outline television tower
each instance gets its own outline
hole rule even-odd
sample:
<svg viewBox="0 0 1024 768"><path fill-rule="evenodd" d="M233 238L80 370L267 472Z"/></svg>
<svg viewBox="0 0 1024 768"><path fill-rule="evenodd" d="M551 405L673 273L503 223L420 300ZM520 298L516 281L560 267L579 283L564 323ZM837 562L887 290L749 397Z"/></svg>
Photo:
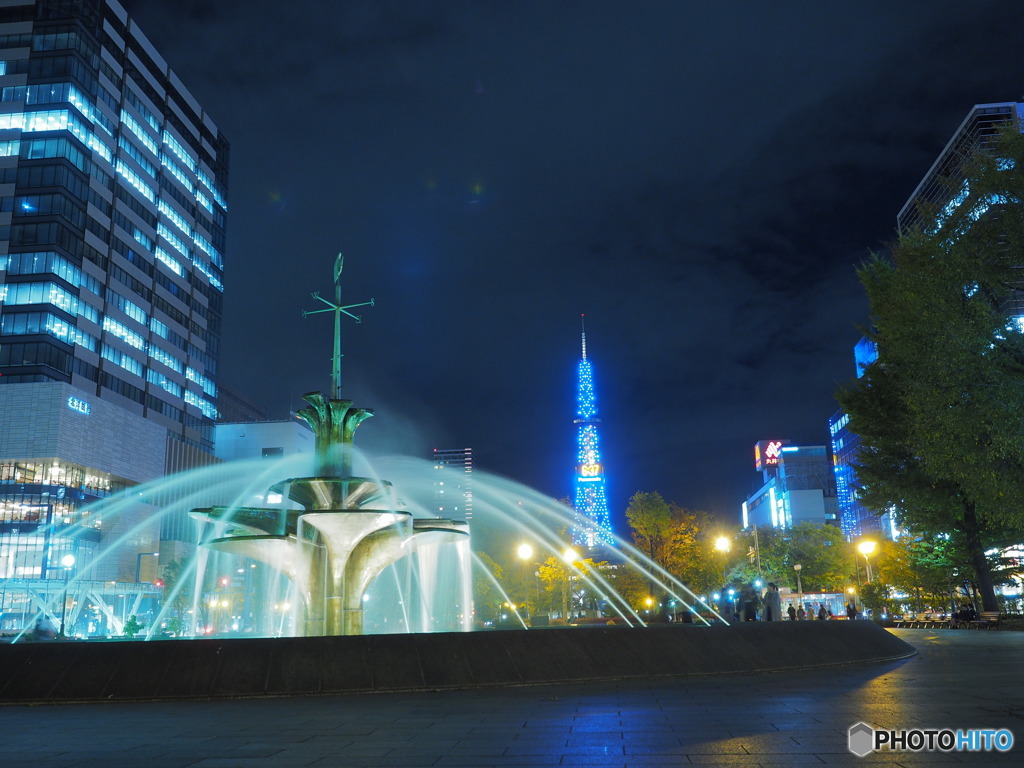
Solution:
<svg viewBox="0 0 1024 768"><path fill-rule="evenodd" d="M584 320L585 316L581 314L582 346L582 356L578 364L577 408L574 423L577 427L577 449L574 496L575 522L573 533L573 543L591 548L614 545L607 504L605 475L600 455L597 410L591 363L587 358L586 337Z"/></svg>

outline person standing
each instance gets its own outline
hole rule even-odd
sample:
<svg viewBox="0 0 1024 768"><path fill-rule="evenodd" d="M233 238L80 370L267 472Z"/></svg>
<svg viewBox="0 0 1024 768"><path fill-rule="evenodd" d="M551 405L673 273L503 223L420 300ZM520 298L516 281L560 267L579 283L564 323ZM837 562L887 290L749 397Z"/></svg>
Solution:
<svg viewBox="0 0 1024 768"><path fill-rule="evenodd" d="M797 613L796 609L792 603L790 603L788 609L788 614L791 621L795 621L797 618Z"/></svg>
<svg viewBox="0 0 1024 768"><path fill-rule="evenodd" d="M782 621L781 606L781 598L778 588L775 583L769 582L767 586L767 591L764 599L765 605L765 617L766 621Z"/></svg>

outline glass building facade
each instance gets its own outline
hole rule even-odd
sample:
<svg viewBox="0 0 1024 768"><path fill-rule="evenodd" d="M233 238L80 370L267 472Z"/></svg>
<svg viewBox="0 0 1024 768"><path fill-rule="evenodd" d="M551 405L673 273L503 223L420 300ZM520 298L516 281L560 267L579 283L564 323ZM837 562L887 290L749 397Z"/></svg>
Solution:
<svg viewBox="0 0 1024 768"><path fill-rule="evenodd" d="M849 540L868 534L878 533L894 539L893 520L889 512L879 516L862 504L860 500L856 470L859 436L849 429L849 414L839 411L829 419L829 429L839 510L840 525L845 537ZM854 347L856 374L858 378L863 374L863 369L877 358L877 348L875 343L863 337Z"/></svg>
<svg viewBox="0 0 1024 768"><path fill-rule="evenodd" d="M745 530L753 526L787 529L804 522L838 525L838 511L835 483L829 463L828 453L825 446L792 446L788 440L764 440L755 445L755 468L762 473L763 485L742 503L742 526Z"/></svg>
<svg viewBox="0 0 1024 768"><path fill-rule="evenodd" d="M92 546L102 546L112 531L75 511L102 495L173 471L212 461L221 326L229 143L116 0L0 0L0 576L47 579L59 538L73 527L78 569ZM137 541L139 562L113 566L115 579L154 577L159 525Z"/></svg>
<svg viewBox="0 0 1024 768"><path fill-rule="evenodd" d="M437 515L469 522L473 517L473 481L474 459L471 447L461 449L433 449L432 454L433 469L438 471L438 475L434 482L435 511Z"/></svg>

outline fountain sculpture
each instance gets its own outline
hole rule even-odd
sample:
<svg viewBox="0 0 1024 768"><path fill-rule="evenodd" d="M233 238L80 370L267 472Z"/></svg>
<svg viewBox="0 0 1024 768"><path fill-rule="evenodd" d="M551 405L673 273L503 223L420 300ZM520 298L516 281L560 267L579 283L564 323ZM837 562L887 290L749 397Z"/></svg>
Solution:
<svg viewBox="0 0 1024 768"><path fill-rule="evenodd" d="M368 586L383 569L426 545L468 539L469 531L466 522L435 518L416 518L398 502L389 482L352 476L352 442L359 423L373 415L372 410L354 407L351 400L341 399L340 314L361 320L347 310L374 303L341 306L341 281L343 259L340 253L335 266L335 303L328 302L316 293L312 295L330 308L306 313L335 312L332 398L313 392L302 398L310 405L297 413L311 427L315 436L315 476L277 482L268 490L299 505L301 509L242 507L215 507L192 510L192 517L214 523L214 534L201 542L207 548L243 556L265 563L291 579L301 597L304 619L298 628L301 635L354 635L363 633L363 597Z"/></svg>

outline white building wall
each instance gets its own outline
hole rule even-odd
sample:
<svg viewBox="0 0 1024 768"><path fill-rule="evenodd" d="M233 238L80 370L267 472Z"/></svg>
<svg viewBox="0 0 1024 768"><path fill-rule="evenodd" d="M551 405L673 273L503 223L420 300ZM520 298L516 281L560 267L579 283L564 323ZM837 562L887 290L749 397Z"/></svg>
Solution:
<svg viewBox="0 0 1024 768"><path fill-rule="evenodd" d="M822 489L813 489L809 490L799 490L789 491L789 506L794 526L805 521L819 525L824 525L826 520L825 498Z"/></svg>
<svg viewBox="0 0 1024 768"><path fill-rule="evenodd" d="M0 459L32 459L55 458L111 474L131 482L140 483L161 477L164 471L167 429L126 411L89 393L61 381L0 386Z"/></svg>
<svg viewBox="0 0 1024 768"><path fill-rule="evenodd" d="M304 422L292 421L274 421L216 424L214 432L215 456L223 461L231 461L261 457L267 455L280 456L313 453L315 445L315 439L312 432Z"/></svg>

